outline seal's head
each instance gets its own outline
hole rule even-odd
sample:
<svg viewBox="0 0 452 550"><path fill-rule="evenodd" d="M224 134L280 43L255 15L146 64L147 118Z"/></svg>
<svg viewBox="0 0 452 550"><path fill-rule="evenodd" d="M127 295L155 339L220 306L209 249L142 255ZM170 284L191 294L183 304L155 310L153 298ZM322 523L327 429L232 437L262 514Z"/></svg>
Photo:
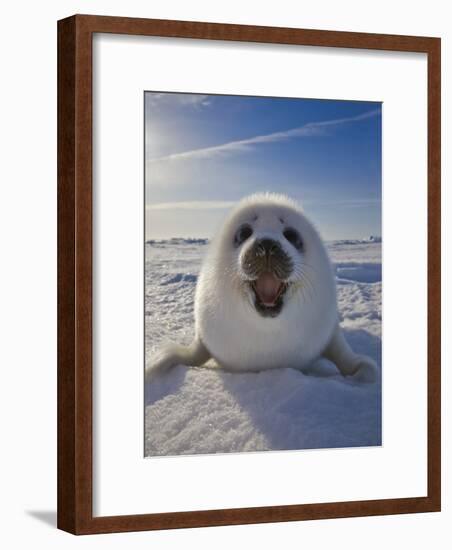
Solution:
<svg viewBox="0 0 452 550"><path fill-rule="evenodd" d="M281 335L278 340L287 352L300 354L299 346L304 346L301 354L312 355L329 338L337 316L334 274L325 248L319 235L300 207L286 196L268 193L253 195L240 201L230 214L211 244L209 252L203 265L197 287L195 315L200 336L214 357L217 348L224 348L229 364L237 346L241 348L243 364L243 347L247 348L246 357L257 356L252 346L260 346L260 356L255 362L270 361L276 352L275 339L269 337L277 330ZM249 344L241 341L249 336Z"/></svg>
<svg viewBox="0 0 452 550"><path fill-rule="evenodd" d="M267 317L275 317L280 314L291 293L289 291L306 279L307 266L303 261L305 246L303 235L307 232L300 214L294 210L295 204L281 204L275 209L275 199L268 201L269 197L264 196L261 204L252 203L247 207L240 209L232 219L231 229L235 230L231 240L231 246L234 253L238 278L242 283L243 291L260 316Z"/></svg>

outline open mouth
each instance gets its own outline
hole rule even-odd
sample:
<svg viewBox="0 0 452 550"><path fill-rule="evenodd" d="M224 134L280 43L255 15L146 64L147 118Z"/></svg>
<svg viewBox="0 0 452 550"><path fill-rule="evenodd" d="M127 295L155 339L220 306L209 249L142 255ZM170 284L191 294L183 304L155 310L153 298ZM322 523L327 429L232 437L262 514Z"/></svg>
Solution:
<svg viewBox="0 0 452 550"><path fill-rule="evenodd" d="M255 306L259 313L264 316L276 316L281 310L283 303L283 296L288 287L288 284L282 281L272 273L268 272L264 272L255 280L250 284L255 296Z"/></svg>

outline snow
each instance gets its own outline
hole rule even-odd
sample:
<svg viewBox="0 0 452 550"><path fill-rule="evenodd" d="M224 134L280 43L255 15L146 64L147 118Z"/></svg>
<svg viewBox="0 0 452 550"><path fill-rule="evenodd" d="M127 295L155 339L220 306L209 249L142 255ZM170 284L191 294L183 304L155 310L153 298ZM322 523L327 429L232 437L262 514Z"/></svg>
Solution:
<svg viewBox="0 0 452 550"><path fill-rule="evenodd" d="M342 377L332 363L322 358L304 372L287 368L253 373L232 373L204 367L190 368L181 365L159 376L145 387L145 456L347 447L381 445L381 381L371 385L358 383ZM160 345L169 341L185 344L191 343L194 328L193 302L197 276L206 247L207 239L179 239L148 241L146 247L145 351L147 361ZM352 240L327 243L330 256L336 268L339 310L346 337L355 351L373 357L381 369L381 239L372 238L366 241Z"/></svg>

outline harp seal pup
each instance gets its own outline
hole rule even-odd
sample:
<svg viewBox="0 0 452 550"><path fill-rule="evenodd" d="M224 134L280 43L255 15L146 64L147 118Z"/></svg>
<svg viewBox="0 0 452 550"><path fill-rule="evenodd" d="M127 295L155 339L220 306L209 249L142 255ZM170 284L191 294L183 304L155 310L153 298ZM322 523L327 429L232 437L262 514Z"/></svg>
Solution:
<svg viewBox="0 0 452 550"><path fill-rule="evenodd" d="M230 214L210 245L197 282L195 297L195 338L189 347L170 344L157 351L146 371L146 379L150 381L156 373L178 364L201 366L212 357L220 367L230 371L256 371L288 367L303 370L321 356L333 362L343 376L351 376L362 382L374 382L377 378L377 368L372 358L354 353L345 339L339 323L334 272L325 247L318 233L299 206L294 201L283 195L267 193L252 195L240 201Z"/></svg>

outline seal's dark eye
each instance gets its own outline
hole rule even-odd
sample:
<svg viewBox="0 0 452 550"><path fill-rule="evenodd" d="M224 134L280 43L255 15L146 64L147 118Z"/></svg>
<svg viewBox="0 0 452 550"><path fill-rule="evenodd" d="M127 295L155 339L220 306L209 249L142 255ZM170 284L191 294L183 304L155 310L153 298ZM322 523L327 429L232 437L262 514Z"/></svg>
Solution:
<svg viewBox="0 0 452 550"><path fill-rule="evenodd" d="M283 234L284 236L296 249L301 250L303 246L303 243L301 238L299 234L295 229L291 228L288 228L284 230Z"/></svg>
<svg viewBox="0 0 452 550"><path fill-rule="evenodd" d="M244 225L239 228L239 229L236 234L234 240L234 244L237 246L241 245L241 244L249 238L253 233L253 232L252 228L248 225Z"/></svg>

